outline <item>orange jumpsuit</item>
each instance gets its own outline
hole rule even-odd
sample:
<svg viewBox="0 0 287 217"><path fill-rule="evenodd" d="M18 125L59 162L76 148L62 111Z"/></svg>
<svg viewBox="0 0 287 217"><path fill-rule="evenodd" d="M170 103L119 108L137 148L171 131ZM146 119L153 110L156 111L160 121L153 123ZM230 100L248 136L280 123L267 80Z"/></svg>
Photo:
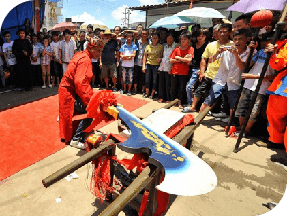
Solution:
<svg viewBox="0 0 287 217"><path fill-rule="evenodd" d="M60 138L65 140L65 142L71 141L76 129L73 129L73 124L72 119L74 115L74 106L76 93L80 97L84 105L87 106L93 94L93 91L90 85L90 82L93 76L92 65L91 60L91 56L87 50L83 50L85 51L76 53L70 62L64 74L59 87L59 120L60 134Z"/></svg>
<svg viewBox="0 0 287 217"><path fill-rule="evenodd" d="M274 143L284 143L286 152L287 152L287 67L286 69L287 63L287 39L275 42L277 43L278 47L277 53L273 54L270 59L269 63L271 67L277 71L280 71L266 92L270 94L267 107L267 114L268 124L267 129L270 135L269 140Z"/></svg>

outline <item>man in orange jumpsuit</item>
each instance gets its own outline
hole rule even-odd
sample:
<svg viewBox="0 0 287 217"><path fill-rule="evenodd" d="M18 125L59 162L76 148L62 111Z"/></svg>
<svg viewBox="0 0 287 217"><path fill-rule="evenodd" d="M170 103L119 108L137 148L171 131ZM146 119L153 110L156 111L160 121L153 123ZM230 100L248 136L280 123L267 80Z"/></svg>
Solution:
<svg viewBox="0 0 287 217"><path fill-rule="evenodd" d="M70 62L63 77L59 86L59 116L60 136L62 141L64 140L66 144L69 144L74 147L82 149L85 149L84 144L85 134L84 130L91 124L92 120L91 118L87 118L83 120L82 119L76 129L73 123L72 119L75 114L81 114L86 113L86 108L93 94L93 91L90 85L91 80L93 76L91 58L98 59L103 49L104 45L104 41L97 39L90 39L85 50L81 52L76 53Z"/></svg>
<svg viewBox="0 0 287 217"><path fill-rule="evenodd" d="M287 39L281 39L276 42L276 45L269 44L266 48L266 52L274 52L271 57L269 63L272 68L279 72L268 89L267 93L270 94L267 107L268 130L269 134L269 139L272 143L267 147L280 149L284 149L284 144L287 153ZM287 25L282 29L287 33Z"/></svg>

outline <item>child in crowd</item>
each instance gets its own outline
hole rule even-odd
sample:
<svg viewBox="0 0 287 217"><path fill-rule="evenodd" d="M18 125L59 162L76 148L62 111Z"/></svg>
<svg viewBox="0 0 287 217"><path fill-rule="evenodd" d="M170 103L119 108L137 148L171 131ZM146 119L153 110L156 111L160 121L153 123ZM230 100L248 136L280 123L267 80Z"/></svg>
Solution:
<svg viewBox="0 0 287 217"><path fill-rule="evenodd" d="M172 65L171 78L171 85L170 89L171 93L171 100L175 100L175 98L179 98L179 102L178 104L180 108L184 108L182 107L182 103L185 95L185 89L188 77L189 69L189 64L194 56L194 48L188 45L190 43L191 39L191 34L189 33L183 33L180 37L180 46L175 48L172 53L170 57L170 63L174 65Z"/></svg>
<svg viewBox="0 0 287 217"><path fill-rule="evenodd" d="M42 60L41 58L42 74L43 84L42 88L44 89L45 87L46 89L46 83L50 88L52 88L52 86L50 82L50 62L53 55L53 51L49 45L49 41L47 37L45 37L43 41L44 45L42 48ZM47 80L47 84L46 82L46 78Z"/></svg>
<svg viewBox="0 0 287 217"><path fill-rule="evenodd" d="M261 44L262 49L257 52L253 57L251 63L252 67L248 74L242 74L242 79L246 79L245 80L238 107L236 114L239 118L240 128L244 124L245 116L247 112L252 98L255 90L258 83L258 80L262 71L263 66L268 55L263 51L267 44L271 42L273 32L266 34L262 39ZM267 90L271 83L274 77L275 71L269 66L268 66L264 79L260 87L260 89L251 113L250 118L247 123L245 130L245 135L248 135L257 118L260 113L263 104L266 99L265 95Z"/></svg>
<svg viewBox="0 0 287 217"><path fill-rule="evenodd" d="M159 85L158 94L159 98L158 102L169 101L171 100L170 92L171 78L171 74L172 66L170 62L170 56L172 52L175 48L176 47L176 43L174 43L174 37L172 34L168 34L166 38L167 44L164 45L164 49L163 56L161 63L159 67Z"/></svg>
<svg viewBox="0 0 287 217"><path fill-rule="evenodd" d="M33 83L34 86L41 86L42 84L42 75L41 62L40 58L42 51L42 47L41 43L38 42L38 39L36 34L33 34L32 36L32 40L33 52L31 56L31 68Z"/></svg>
<svg viewBox="0 0 287 217"><path fill-rule="evenodd" d="M10 73L10 80L11 80L10 84L13 86L17 86L16 71L15 69L16 65L16 57L12 52L12 48L14 41L11 41L11 36L9 31L5 31L4 34L5 43L3 45L3 50L4 56L6 63L7 66Z"/></svg>
<svg viewBox="0 0 287 217"><path fill-rule="evenodd" d="M136 52L138 49L135 43L133 41L132 43L133 37L133 33L131 32L126 32L126 42L120 49L120 57L122 60L122 68L123 86L123 90L124 92L128 92L127 95L130 96L131 96L131 89L133 81L134 65L134 57L136 56ZM128 87L128 91L127 89Z"/></svg>
<svg viewBox="0 0 287 217"><path fill-rule="evenodd" d="M1 44L0 46L0 79L3 87L5 87L5 81L3 69L3 62L2 58L3 52Z"/></svg>

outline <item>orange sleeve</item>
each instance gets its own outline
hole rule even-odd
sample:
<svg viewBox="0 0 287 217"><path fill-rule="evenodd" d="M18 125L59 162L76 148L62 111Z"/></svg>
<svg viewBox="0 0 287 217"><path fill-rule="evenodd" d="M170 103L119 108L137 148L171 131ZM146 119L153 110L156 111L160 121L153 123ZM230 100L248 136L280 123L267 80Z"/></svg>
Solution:
<svg viewBox="0 0 287 217"><path fill-rule="evenodd" d="M284 41L280 41L276 42L278 49L277 53L274 53L271 57L269 63L272 69L279 71L283 69L287 66L287 40L282 40Z"/></svg>
<svg viewBox="0 0 287 217"><path fill-rule="evenodd" d="M84 59L79 61L77 67L76 65L76 70L74 80L76 91L76 92L82 100L84 105L87 106L93 94L93 91L90 85L90 81L91 81L93 75L92 68L91 60L89 59Z"/></svg>

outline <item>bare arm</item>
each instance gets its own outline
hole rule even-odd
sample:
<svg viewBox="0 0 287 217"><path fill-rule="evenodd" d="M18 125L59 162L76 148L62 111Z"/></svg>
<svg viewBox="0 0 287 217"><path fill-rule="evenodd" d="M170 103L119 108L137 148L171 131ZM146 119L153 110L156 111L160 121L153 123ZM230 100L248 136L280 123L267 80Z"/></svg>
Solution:
<svg viewBox="0 0 287 217"><path fill-rule="evenodd" d="M204 77L205 79L205 71L207 64L207 58L202 58L200 64L199 81L200 80L201 82Z"/></svg>

